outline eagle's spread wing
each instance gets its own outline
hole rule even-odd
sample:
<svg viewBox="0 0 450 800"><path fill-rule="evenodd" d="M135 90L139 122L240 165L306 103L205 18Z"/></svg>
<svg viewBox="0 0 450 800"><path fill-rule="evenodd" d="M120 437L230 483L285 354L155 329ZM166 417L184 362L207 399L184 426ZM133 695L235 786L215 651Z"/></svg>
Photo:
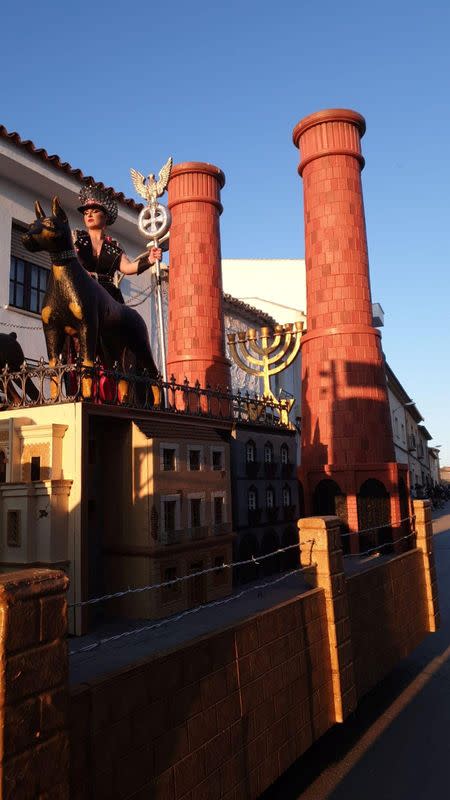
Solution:
<svg viewBox="0 0 450 800"><path fill-rule="evenodd" d="M147 190L145 184L145 179L144 175L131 167L130 171L131 177L135 188L138 194L147 199Z"/></svg>
<svg viewBox="0 0 450 800"><path fill-rule="evenodd" d="M161 196L165 190L168 183L172 166L173 160L170 156L167 161L162 168L159 173L157 185L157 192L158 196Z"/></svg>

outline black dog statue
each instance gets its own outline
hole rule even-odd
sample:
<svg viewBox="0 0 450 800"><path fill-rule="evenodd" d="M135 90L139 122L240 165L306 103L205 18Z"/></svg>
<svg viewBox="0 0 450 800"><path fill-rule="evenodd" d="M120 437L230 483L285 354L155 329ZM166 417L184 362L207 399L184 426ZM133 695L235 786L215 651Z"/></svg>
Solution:
<svg viewBox="0 0 450 800"><path fill-rule="evenodd" d="M38 200L35 204L36 219L23 237L23 244L30 252L47 251L53 263L41 314L50 366L54 366L63 350L66 335L76 335L79 342L79 355L84 366L92 367L98 355L106 368L112 368L116 361L122 370L126 371L130 354L137 372L146 369L151 378L156 378L158 373L151 351L146 323L135 310L115 301L101 285L90 276L80 263L73 248L72 236L66 214L60 205L58 198L54 197L52 203L52 216L47 218ZM92 391L92 379L86 376L82 381L82 393L84 398L90 398ZM126 381L121 381L119 388L122 400L126 400L128 390ZM153 386L154 401L157 405L160 399L158 388Z"/></svg>

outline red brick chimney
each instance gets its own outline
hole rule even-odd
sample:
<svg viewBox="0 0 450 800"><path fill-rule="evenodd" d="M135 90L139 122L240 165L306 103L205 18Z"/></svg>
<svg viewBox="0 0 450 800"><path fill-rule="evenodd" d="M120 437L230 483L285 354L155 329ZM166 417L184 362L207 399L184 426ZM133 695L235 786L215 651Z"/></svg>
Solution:
<svg viewBox="0 0 450 800"><path fill-rule="evenodd" d="M323 485L317 489L319 483L328 478L336 482L342 495L347 495L347 512L350 529L358 530L357 498L361 485L370 477L382 482L390 497L392 519L400 519L398 504L398 473L395 458L380 332L373 327L367 244L361 178L361 170L364 165L360 141L365 131L365 119L353 110L331 109L315 113L303 119L293 130L294 143L300 150L299 174L303 177L307 298L307 331L302 340L302 461L300 475L304 490L308 513L318 513Z"/></svg>
<svg viewBox="0 0 450 800"><path fill-rule="evenodd" d="M172 171L168 187L168 204L172 214L170 244L169 311L167 369L169 378L172 373L180 384L187 377L191 384L198 380L203 387L208 384L214 388L220 386L224 389L231 386L230 363L225 356L221 262L220 230L219 219L222 210L220 192L225 182L224 173L217 167L207 163L189 162L175 165Z"/></svg>

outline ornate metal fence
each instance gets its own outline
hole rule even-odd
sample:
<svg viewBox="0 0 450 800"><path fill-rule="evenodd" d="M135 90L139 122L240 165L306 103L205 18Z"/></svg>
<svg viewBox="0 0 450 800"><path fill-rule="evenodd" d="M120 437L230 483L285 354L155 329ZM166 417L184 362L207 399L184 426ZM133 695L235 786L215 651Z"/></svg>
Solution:
<svg viewBox="0 0 450 800"><path fill-rule="evenodd" d="M106 370L99 361L92 367L87 367L78 362L70 364L59 362L51 366L42 359L34 364L24 363L19 371L12 371L6 366L0 373L0 411L9 409L34 407L76 402L85 402L143 410L151 410L171 414L197 416L233 420L254 425L290 427L284 402L239 391L235 394L220 387L202 387L198 381L192 386L187 379L182 383L177 383L173 375L170 381L165 382L160 378L153 378L144 372L140 374L126 373L117 368Z"/></svg>

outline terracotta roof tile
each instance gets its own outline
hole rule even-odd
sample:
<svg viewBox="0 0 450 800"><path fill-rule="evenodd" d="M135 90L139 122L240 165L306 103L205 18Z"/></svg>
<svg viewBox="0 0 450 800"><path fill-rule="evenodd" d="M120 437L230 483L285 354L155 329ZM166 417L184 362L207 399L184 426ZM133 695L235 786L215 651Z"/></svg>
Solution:
<svg viewBox="0 0 450 800"><path fill-rule="evenodd" d="M60 171L72 177L81 184L89 180L94 180L93 176L85 176L81 170L77 168L73 168L68 162L63 162L57 154L49 155L44 148L37 148L31 140L23 140L17 132L10 132L2 125L0 125L0 137L12 143L19 149L25 150L32 155L41 161L51 165ZM112 190L118 202L136 211L142 210L143 205L135 201L131 198L127 198L122 192L118 192L112 187L106 187L104 183L98 182L103 188L107 188Z"/></svg>
<svg viewBox="0 0 450 800"><path fill-rule="evenodd" d="M232 310L242 313L257 319L258 322L264 322L270 326L274 327L277 323L275 319L270 315L236 298L229 294L225 293L223 295L226 306Z"/></svg>

